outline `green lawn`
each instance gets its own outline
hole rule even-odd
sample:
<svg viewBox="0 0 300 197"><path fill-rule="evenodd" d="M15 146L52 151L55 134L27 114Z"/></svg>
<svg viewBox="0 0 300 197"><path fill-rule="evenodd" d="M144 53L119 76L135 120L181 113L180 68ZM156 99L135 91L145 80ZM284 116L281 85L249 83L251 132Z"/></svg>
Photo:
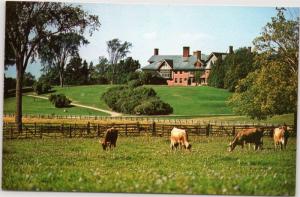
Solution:
<svg viewBox="0 0 300 197"><path fill-rule="evenodd" d="M229 106L226 105L226 101L231 94L225 90L206 86L196 87L173 87L167 86L153 85L148 87L154 88L160 98L171 105L174 110L173 116L161 116L160 118L174 119L187 118L195 118L199 117L199 119L213 121L234 121L257 122L247 117L234 115ZM54 87L55 93L63 93L75 103L77 103L109 110L108 106L100 99L102 94L113 85L91 85L89 86L76 86L60 88L61 87ZM38 114L46 114L79 115L108 115L101 112L75 107L67 109L68 113L63 112L63 109L55 109L48 101L40 100L33 102L33 98L24 97L23 108L23 113ZM282 123L293 124L293 114L286 114L288 115L277 116L261 122L276 123ZM15 98L9 98L4 100L4 113L13 113L15 110ZM226 117L222 115L226 113Z"/></svg>
<svg viewBox="0 0 300 197"><path fill-rule="evenodd" d="M23 96L23 108L22 110L23 114L30 114L35 115L33 114L50 115L90 115L107 116L108 114L102 112L84 108L77 107L75 106L67 108L56 108L47 100L34 98L26 96ZM4 101L4 113L15 113L16 109L16 101L15 97L10 97L12 98L6 98ZM63 111L66 110L66 112Z"/></svg>
<svg viewBox="0 0 300 197"><path fill-rule="evenodd" d="M192 144L192 151L178 150L172 152L169 147L169 142L168 138L144 137L119 137L117 147L114 151L102 151L97 139L62 139L4 140L3 145L2 189L7 190L38 191L71 191L94 192L122 192L163 193L207 194L242 195L295 195L296 161L296 139L290 137L286 151L274 151L272 139L264 136L264 149L259 151L237 148L231 154L227 150L227 146L231 138L223 137L199 137L189 136Z"/></svg>
<svg viewBox="0 0 300 197"><path fill-rule="evenodd" d="M174 111L173 115L210 115L229 114L233 114L230 108L226 105L226 101L231 94L226 90L209 87L181 87L159 86L147 86L154 88L160 98L164 101L168 103L173 107ZM89 86L81 86L67 87L63 88L57 87L54 89L59 93L63 93L69 97L70 97L72 101L87 105L101 108L108 109L108 106L100 99L101 95L112 85L93 85Z"/></svg>

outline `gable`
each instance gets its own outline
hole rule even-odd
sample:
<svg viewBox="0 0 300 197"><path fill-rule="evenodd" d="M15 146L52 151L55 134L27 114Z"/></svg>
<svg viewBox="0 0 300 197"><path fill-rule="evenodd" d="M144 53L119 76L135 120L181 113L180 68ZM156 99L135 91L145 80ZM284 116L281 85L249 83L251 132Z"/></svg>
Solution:
<svg viewBox="0 0 300 197"><path fill-rule="evenodd" d="M158 70L172 70L171 64L170 66L171 62L170 63L170 65L167 61L163 61L159 67Z"/></svg>

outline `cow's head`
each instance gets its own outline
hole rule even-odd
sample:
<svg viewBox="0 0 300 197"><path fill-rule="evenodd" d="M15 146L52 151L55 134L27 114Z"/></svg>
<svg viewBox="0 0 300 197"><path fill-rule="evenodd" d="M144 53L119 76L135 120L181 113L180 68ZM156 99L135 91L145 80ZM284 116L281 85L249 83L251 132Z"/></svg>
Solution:
<svg viewBox="0 0 300 197"><path fill-rule="evenodd" d="M192 145L191 144L187 144L189 145L185 146L186 149L191 150Z"/></svg>
<svg viewBox="0 0 300 197"><path fill-rule="evenodd" d="M228 151L231 152L233 151L234 147L233 148L233 143L231 141L228 146Z"/></svg>
<svg viewBox="0 0 300 197"><path fill-rule="evenodd" d="M103 150L106 150L107 146L107 144L103 142L101 143Z"/></svg>

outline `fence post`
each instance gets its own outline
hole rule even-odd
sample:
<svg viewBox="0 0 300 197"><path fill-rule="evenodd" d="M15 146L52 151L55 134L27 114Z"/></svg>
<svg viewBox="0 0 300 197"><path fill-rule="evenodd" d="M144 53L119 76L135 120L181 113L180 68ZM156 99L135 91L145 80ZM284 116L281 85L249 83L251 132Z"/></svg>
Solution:
<svg viewBox="0 0 300 197"><path fill-rule="evenodd" d="M41 124L40 129L40 138L42 138L43 126Z"/></svg>
<svg viewBox="0 0 300 197"><path fill-rule="evenodd" d="M71 124L70 126L69 124L69 136L71 139L72 135Z"/></svg>
<svg viewBox="0 0 300 197"><path fill-rule="evenodd" d="M90 134L90 122L88 122L87 125L87 133L89 137Z"/></svg>
<svg viewBox="0 0 300 197"><path fill-rule="evenodd" d="M155 136L156 136L156 124L153 120L152 127L152 135Z"/></svg>
<svg viewBox="0 0 300 197"><path fill-rule="evenodd" d="M210 124L208 124L206 128L206 136L209 136L210 130Z"/></svg>
<svg viewBox="0 0 300 197"><path fill-rule="evenodd" d="M64 137L64 123L62 123L61 126L61 132Z"/></svg>
<svg viewBox="0 0 300 197"><path fill-rule="evenodd" d="M235 126L233 126L232 136L235 136Z"/></svg>
<svg viewBox="0 0 300 197"><path fill-rule="evenodd" d="M13 133L12 124L10 128L11 139L13 139Z"/></svg>
<svg viewBox="0 0 300 197"><path fill-rule="evenodd" d="M125 124L125 133L126 137L127 135L128 130L127 132L128 127L127 129L127 124Z"/></svg>

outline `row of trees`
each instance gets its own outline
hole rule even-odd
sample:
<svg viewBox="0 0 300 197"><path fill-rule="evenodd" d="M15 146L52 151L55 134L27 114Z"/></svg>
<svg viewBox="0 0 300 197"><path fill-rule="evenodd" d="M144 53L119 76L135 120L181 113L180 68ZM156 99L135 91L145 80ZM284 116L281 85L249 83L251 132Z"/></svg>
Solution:
<svg viewBox="0 0 300 197"><path fill-rule="evenodd" d="M222 88L226 88L234 93L229 102L236 113L250 116L251 118L264 119L270 116L288 113L294 113L294 125L296 129L297 113L298 72L299 54L299 17L295 20L286 18L284 14L285 8L277 8L277 15L271 18L271 22L267 23L260 36L254 39L253 43L255 47L255 53L247 53L247 49L243 48L239 49L233 54L228 55L224 60L218 60L212 70L212 74L209 80L210 85Z"/></svg>

